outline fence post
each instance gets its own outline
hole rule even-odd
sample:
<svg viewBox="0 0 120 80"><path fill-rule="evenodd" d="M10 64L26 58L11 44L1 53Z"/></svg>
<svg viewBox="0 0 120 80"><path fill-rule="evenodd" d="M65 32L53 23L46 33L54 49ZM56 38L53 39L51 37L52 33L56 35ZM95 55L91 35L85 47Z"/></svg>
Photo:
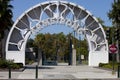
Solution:
<svg viewBox="0 0 120 80"><path fill-rule="evenodd" d="M38 79L38 65L36 65L36 79Z"/></svg>
<svg viewBox="0 0 120 80"><path fill-rule="evenodd" d="M118 66L118 78L120 78L120 66Z"/></svg>
<svg viewBox="0 0 120 80"><path fill-rule="evenodd" d="M11 65L9 65L9 79L11 79Z"/></svg>

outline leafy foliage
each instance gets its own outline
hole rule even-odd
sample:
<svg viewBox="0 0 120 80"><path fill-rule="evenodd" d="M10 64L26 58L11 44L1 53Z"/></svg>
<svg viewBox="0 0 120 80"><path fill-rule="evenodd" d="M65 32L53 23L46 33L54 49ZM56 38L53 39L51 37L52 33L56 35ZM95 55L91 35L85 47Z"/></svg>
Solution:
<svg viewBox="0 0 120 80"><path fill-rule="evenodd" d="M120 28L120 0L114 0L114 2L112 4L112 9L109 11L108 15L109 19L111 19L114 25L115 24L117 28L119 26Z"/></svg>
<svg viewBox="0 0 120 80"><path fill-rule="evenodd" d="M68 56L70 51L70 36L72 39L72 44L73 42L77 51L77 60L78 58L79 53L80 53L86 56L87 59L88 54L88 50L87 50L88 48L85 40L81 41L80 41L76 38L75 38L69 34L68 35L64 35L62 31L61 33L57 34L52 34L46 33L48 34L43 34L41 33L37 35L34 41L34 45L38 47L40 50L41 48L42 54L47 58L45 59L52 60L56 60L56 56L59 62L60 61L64 61L62 60L66 61L68 60Z"/></svg>
<svg viewBox="0 0 120 80"><path fill-rule="evenodd" d="M113 69L113 62L108 62L110 63L101 63L100 62L99 67L109 69ZM115 61L114 66L115 70L117 70L119 65L120 65L120 63L116 63Z"/></svg>
<svg viewBox="0 0 120 80"><path fill-rule="evenodd" d="M12 69L18 69L24 66L21 64L12 63L14 62L10 60L0 59L0 68L3 68L1 69L5 68L9 68L10 65Z"/></svg>
<svg viewBox="0 0 120 80"><path fill-rule="evenodd" d="M34 40L32 39L28 39L26 46L27 48L30 47L34 47L34 43L33 45Z"/></svg>
<svg viewBox="0 0 120 80"><path fill-rule="evenodd" d="M114 43L116 43L116 41L119 41L117 42L118 44L116 45L120 46L120 40L118 39L119 38L120 37L119 33L120 35L120 31L117 32L116 30L115 32L115 29L119 29L120 30L120 0L114 0L114 2L112 4L112 8L113 9L109 10L108 16L111 21L112 21L113 25L113 29L111 33L112 33L112 34L112 38L113 37L115 38L114 36L113 35L114 35L119 34L117 35L118 37L117 39L116 37L116 39L115 41L114 39ZM120 62L119 60L120 58L119 54L116 56L117 63L118 62ZM117 52L119 53L119 51Z"/></svg>
<svg viewBox="0 0 120 80"><path fill-rule="evenodd" d="M10 1L12 0L0 0L0 28L1 26L0 33L0 41L4 36L4 31L5 29L9 29L12 25L13 23L12 19L13 15L12 10L13 6L11 4L10 6Z"/></svg>

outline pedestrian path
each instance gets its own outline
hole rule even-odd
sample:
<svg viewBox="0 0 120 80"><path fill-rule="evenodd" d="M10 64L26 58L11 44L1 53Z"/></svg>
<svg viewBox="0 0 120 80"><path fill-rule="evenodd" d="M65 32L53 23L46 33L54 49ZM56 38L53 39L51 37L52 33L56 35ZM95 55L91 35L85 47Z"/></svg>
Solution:
<svg viewBox="0 0 120 80"><path fill-rule="evenodd" d="M38 74L38 79L117 79L117 72L114 73L116 74L112 74L112 71L100 69L98 68L90 67L87 65L71 66L61 65L63 66L58 65L60 66L45 66L39 67ZM36 74L35 76L36 71L35 73L36 69L35 71L35 65L30 65L32 66L28 66L23 72L12 72L12 79L35 79ZM0 72L0 79L8 79L7 74L8 76L8 72Z"/></svg>

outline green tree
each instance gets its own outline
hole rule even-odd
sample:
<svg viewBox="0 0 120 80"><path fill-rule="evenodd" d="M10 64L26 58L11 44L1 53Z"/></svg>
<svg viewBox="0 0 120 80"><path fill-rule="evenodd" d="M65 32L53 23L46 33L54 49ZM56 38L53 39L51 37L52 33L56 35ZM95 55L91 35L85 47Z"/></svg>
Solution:
<svg viewBox="0 0 120 80"><path fill-rule="evenodd" d="M79 43L76 49L77 49L77 59L80 55L84 55L86 60L87 60L88 56L88 50L87 41L85 40L81 40L83 41L79 41Z"/></svg>
<svg viewBox="0 0 120 80"><path fill-rule="evenodd" d="M34 43L37 47L42 49L43 47L44 49L45 38L44 34L38 34L35 39L35 42Z"/></svg>
<svg viewBox="0 0 120 80"><path fill-rule="evenodd" d="M5 29L8 29L12 26L13 22L12 18L13 16L12 9L13 7L10 3L11 0L0 0L0 28L1 26L0 33L0 40L4 37L4 33Z"/></svg>
<svg viewBox="0 0 120 80"><path fill-rule="evenodd" d="M34 40L30 38L31 39L28 39L26 47L29 48L30 47L34 47Z"/></svg>
<svg viewBox="0 0 120 80"><path fill-rule="evenodd" d="M112 19L112 22L115 26L120 28L120 0L114 0L114 2L112 4L112 9L109 11L108 16L111 21Z"/></svg>
<svg viewBox="0 0 120 80"><path fill-rule="evenodd" d="M120 0L114 0L114 2L112 4L112 8L113 9L109 10L108 16L109 18L112 22L114 27L116 27L118 29L120 29ZM116 54L116 58L117 62L120 62L120 55L118 54ZM120 41L118 40L116 40L117 45L119 46L120 45ZM112 34L115 34L115 28L114 29L114 33ZM119 51L118 52L119 54Z"/></svg>
<svg viewBox="0 0 120 80"><path fill-rule="evenodd" d="M64 33L60 32L62 33L54 34L48 34L50 33L44 34L38 34L35 39L34 42L35 40L35 45L39 47L43 52L43 55L44 53L46 59L49 60L56 60L56 58L59 62L63 61L67 62L68 60L68 58L70 50L70 39L69 41L70 35L68 34L69 35L64 35ZM78 39L73 37L72 35L71 37L73 41L74 38L74 44L76 45L75 47L77 50L77 54L81 53L82 54L86 56L87 59L88 54L88 50L87 50L88 48L86 42L87 44L86 40L80 41L81 45L80 43L80 49L79 46L79 41Z"/></svg>
<svg viewBox="0 0 120 80"><path fill-rule="evenodd" d="M97 18L98 22L104 27L105 27L104 22L101 18Z"/></svg>
<svg viewBox="0 0 120 80"><path fill-rule="evenodd" d="M59 47L58 51L59 49L58 56L59 54L58 59L61 60L61 59L64 60L64 56L67 54L65 54L66 46L66 37L63 33L62 31L61 33L57 34L56 37L57 38L57 42L56 46L60 46Z"/></svg>
<svg viewBox="0 0 120 80"><path fill-rule="evenodd" d="M2 53L3 55L2 50L2 45L6 44L4 43L2 43L2 39L3 39L5 35L4 34L6 33L4 33L7 28L9 31L10 27L12 27L13 22L12 19L13 16L12 11L13 6L11 4L10 6L10 1L12 0L0 0L0 57L3 57Z"/></svg>

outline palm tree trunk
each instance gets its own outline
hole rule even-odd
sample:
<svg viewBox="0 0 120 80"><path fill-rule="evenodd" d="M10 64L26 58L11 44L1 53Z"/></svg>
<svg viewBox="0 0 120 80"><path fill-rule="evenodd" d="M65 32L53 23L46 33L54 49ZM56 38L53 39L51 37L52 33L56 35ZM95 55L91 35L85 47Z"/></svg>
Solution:
<svg viewBox="0 0 120 80"><path fill-rule="evenodd" d="M0 58L2 58L2 40L0 40Z"/></svg>
<svg viewBox="0 0 120 80"><path fill-rule="evenodd" d="M38 48L38 65L42 66L42 53L41 49Z"/></svg>

